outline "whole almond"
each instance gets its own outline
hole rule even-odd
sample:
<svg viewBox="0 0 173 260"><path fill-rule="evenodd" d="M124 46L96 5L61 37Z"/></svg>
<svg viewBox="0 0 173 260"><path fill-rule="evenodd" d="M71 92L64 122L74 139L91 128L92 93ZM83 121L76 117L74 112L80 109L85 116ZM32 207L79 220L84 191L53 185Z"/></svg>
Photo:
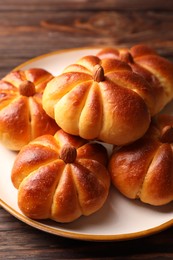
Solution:
<svg viewBox="0 0 173 260"><path fill-rule="evenodd" d="M19 91L21 95L29 97L29 96L33 96L36 92L35 90L35 86L33 82L26 80L27 81L23 81L19 86Z"/></svg>
<svg viewBox="0 0 173 260"><path fill-rule="evenodd" d="M131 54L127 51L124 51L120 53L120 60L127 63L131 63L132 64L133 62L133 58Z"/></svg>
<svg viewBox="0 0 173 260"><path fill-rule="evenodd" d="M98 64L94 66L93 75L93 77L94 81L99 82L104 81L105 77L104 76L104 70L102 66Z"/></svg>
<svg viewBox="0 0 173 260"><path fill-rule="evenodd" d="M63 160L66 164L68 163L72 163L76 160L77 152L75 147L71 145L67 144L65 144L61 149L59 154L59 158Z"/></svg>
<svg viewBox="0 0 173 260"><path fill-rule="evenodd" d="M173 127L170 125L166 126L162 129L161 137L160 138L161 142L166 143L172 143L173 141Z"/></svg>

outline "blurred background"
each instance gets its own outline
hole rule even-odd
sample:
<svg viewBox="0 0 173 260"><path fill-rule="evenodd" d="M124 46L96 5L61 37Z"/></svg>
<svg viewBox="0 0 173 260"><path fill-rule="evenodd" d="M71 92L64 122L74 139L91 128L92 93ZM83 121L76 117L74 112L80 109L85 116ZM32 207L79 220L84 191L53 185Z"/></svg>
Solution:
<svg viewBox="0 0 173 260"><path fill-rule="evenodd" d="M131 46L138 43L145 43L155 48L163 55L173 60L173 0L167 0L163 1L155 0L147 0L143 1L139 0L69 0L0 0L0 77L4 76L10 70L25 61L36 56L56 50L79 47L90 46Z"/></svg>

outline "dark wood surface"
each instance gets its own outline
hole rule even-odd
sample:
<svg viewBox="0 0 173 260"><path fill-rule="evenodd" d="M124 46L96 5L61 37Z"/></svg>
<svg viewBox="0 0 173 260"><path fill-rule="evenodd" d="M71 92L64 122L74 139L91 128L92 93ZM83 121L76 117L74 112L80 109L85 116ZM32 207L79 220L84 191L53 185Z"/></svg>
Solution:
<svg viewBox="0 0 173 260"><path fill-rule="evenodd" d="M173 0L158 1L150 0L109 0L105 1L81 0L29 0L0 0L0 78L5 75L16 66L27 60L36 56L56 50L79 47L103 45L130 46L137 43L145 43L153 47L162 55L173 61ZM170 228L157 234L142 238L126 241L106 242L91 242L69 239L49 234L35 229L18 220L0 207L0 259L24 259L28 260L51 259L173 259L173 228Z"/></svg>

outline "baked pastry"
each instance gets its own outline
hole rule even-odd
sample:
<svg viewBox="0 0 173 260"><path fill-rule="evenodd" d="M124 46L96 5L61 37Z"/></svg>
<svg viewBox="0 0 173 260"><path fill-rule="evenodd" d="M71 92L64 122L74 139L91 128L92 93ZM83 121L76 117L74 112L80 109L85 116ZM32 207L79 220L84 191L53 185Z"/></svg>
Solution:
<svg viewBox="0 0 173 260"><path fill-rule="evenodd" d="M88 140L98 139L104 142L119 145L123 145L133 141L139 138L145 133L149 126L153 108L155 104L154 94L148 83L140 76L132 71L129 65L121 61L110 59L100 59L95 56L86 56L81 58L78 62L67 67L62 74L54 78L48 83L43 95L43 106L46 112L50 117L54 118L58 125L66 132L73 135L77 135Z"/></svg>
<svg viewBox="0 0 173 260"><path fill-rule="evenodd" d="M18 190L18 203L19 207L24 214L30 218L37 219L45 219L49 218L59 222L70 222L78 218L82 215L87 216L97 211L102 207L108 196L110 183L110 177L106 168L108 160L107 151L100 143L88 143L83 139L69 135L60 129L54 136L50 135L45 135L37 138L21 149L15 160L11 174L11 178L14 185Z"/></svg>
<svg viewBox="0 0 173 260"><path fill-rule="evenodd" d="M0 82L0 142L8 148L12 150L19 150L30 141L35 138L43 134L54 134L58 129L58 127L54 120L47 115L43 109L42 104L42 94L47 82L53 78L51 74L45 70L38 68L33 68L33 69L13 71L4 77Z"/></svg>
<svg viewBox="0 0 173 260"><path fill-rule="evenodd" d="M166 104L173 98L173 63L166 59L162 57L153 49L145 45L139 44L141 45L136 45L129 49L125 48L120 49L112 48L105 48L99 51L98 56L100 59L107 58L118 59L123 61L129 64L133 71L144 77L147 81L152 87L155 93L155 104L153 114L156 114L161 111Z"/></svg>
<svg viewBox="0 0 173 260"><path fill-rule="evenodd" d="M117 189L128 198L133 199L140 199L142 202L157 206L166 204L173 200L173 116L167 115L158 115L154 120L144 137L130 145L122 147L117 150L115 149L110 159L108 168L111 175L112 182Z"/></svg>

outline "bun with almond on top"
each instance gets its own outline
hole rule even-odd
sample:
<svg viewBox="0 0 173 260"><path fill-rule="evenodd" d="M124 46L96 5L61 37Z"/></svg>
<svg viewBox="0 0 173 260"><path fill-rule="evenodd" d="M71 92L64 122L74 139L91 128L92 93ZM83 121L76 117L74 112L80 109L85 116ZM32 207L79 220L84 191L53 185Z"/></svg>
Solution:
<svg viewBox="0 0 173 260"><path fill-rule="evenodd" d="M39 136L43 134L54 134L59 128L53 119L49 117L43 109L42 104L42 95L46 85L53 77L50 73L45 70L37 68L33 68L24 71L20 70L11 72L3 78L0 82L0 139L1 143L9 149L18 151L19 150L30 141Z"/></svg>
<svg viewBox="0 0 173 260"><path fill-rule="evenodd" d="M140 199L142 202L157 206L166 204L173 200L173 116L167 115L158 115L153 121L148 131L142 138L131 144L114 150L111 156L108 167L113 184L122 194L131 199Z"/></svg>
<svg viewBox="0 0 173 260"><path fill-rule="evenodd" d="M127 63L113 59L101 59L95 56L85 56L75 63L67 67L61 75L57 76L48 83L43 95L43 106L46 112L50 117L54 118L58 125L66 132L70 134L79 136L88 140L93 140L97 139L104 142L119 145L124 145L134 141L144 135L149 126L151 118L155 112L155 94L152 88L143 77L133 72L131 68Z"/></svg>
<svg viewBox="0 0 173 260"><path fill-rule="evenodd" d="M134 46L130 48L115 48L111 47L102 49L96 54L101 59L117 59L125 62L131 67L132 71L138 74L144 78L151 86L154 92L155 98L155 105L153 109L153 114L156 114L162 110L167 103L172 100L173 96L173 63L167 59L161 56L153 49L146 45L139 44Z"/></svg>
<svg viewBox="0 0 173 260"><path fill-rule="evenodd" d="M87 216L97 211L102 207L106 200L109 192L110 181L110 177L106 168L108 160L106 148L100 144L96 143L89 143L79 137L71 136L60 129L54 136L50 135L44 135L32 141L27 146L23 147L17 156L12 169L11 178L14 185L18 190L18 203L19 207L24 214L30 218L37 219L52 219L58 222L71 222L83 215Z"/></svg>

